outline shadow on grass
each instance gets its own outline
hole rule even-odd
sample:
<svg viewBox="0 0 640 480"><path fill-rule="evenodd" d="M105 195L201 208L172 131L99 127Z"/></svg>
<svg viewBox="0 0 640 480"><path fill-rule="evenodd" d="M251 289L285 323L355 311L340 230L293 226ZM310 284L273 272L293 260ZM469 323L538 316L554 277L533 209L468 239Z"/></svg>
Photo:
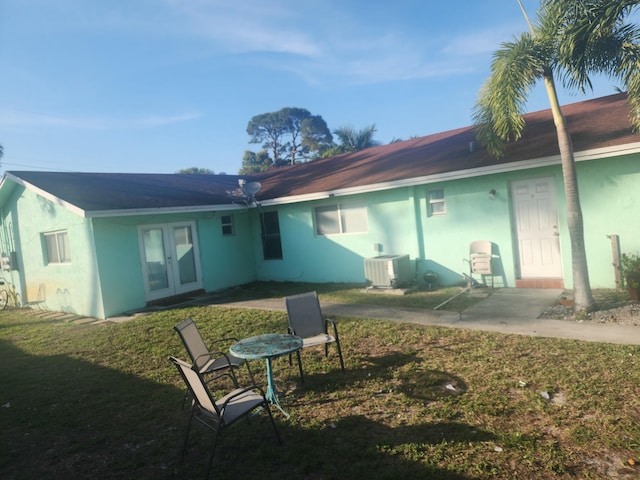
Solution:
<svg viewBox="0 0 640 480"><path fill-rule="evenodd" d="M426 402L435 401L446 397L462 395L467 391L466 382L459 376L446 372L424 368L427 360L413 354L407 354L400 352L391 352L382 356L361 357L357 360L363 365L357 369L348 369L343 373L338 369L330 370L331 366L327 366L328 371L305 372L305 383L298 382L298 387L294 388L302 393L311 391L319 393L344 389L351 389L355 385L365 380L370 381L378 381L384 384L394 385L394 389L411 398ZM293 367L297 369L294 359Z"/></svg>
<svg viewBox="0 0 640 480"><path fill-rule="evenodd" d="M34 315L29 311L19 313L25 320L22 322L0 323L0 330L19 329L23 327L33 327L40 326L53 325L61 323L61 315L53 315L49 317L41 317Z"/></svg>
<svg viewBox="0 0 640 480"><path fill-rule="evenodd" d="M239 286L234 287L215 293L212 297L215 303L216 298L222 301L230 299L241 300L276 298L303 293L310 291L315 291L319 294L327 294L341 292L347 289L354 289L363 288L365 284L333 283L311 283L289 282L286 281L280 282L254 282Z"/></svg>
<svg viewBox="0 0 640 480"><path fill-rule="evenodd" d="M54 478L172 478L177 458L171 453L182 438L182 422L180 409L182 392L177 388L148 381L141 378L63 355L49 356L35 356L27 354L5 341L0 341L0 416L2 420L2 437L0 441L0 477L7 479Z"/></svg>
<svg viewBox="0 0 640 480"><path fill-rule="evenodd" d="M57 478L152 478L156 479L202 478L211 442L208 432L194 426L194 435L184 465L178 465L189 409L181 410L183 389L169 384L178 377L169 364L160 370L160 383L65 355L37 356L28 354L6 341L0 341L0 416L2 423L2 437L0 441L0 477L7 479ZM260 414L249 422L240 422L223 433L214 462L212 478L259 478L264 479L299 478L319 479L404 478L437 478L458 480L469 478L441 467L431 460L430 446L454 442L480 442L493 438L488 434L459 423L429 423L392 427L363 415L338 416L334 424L329 426L314 424L313 418L285 419L273 411L285 445L278 446L266 417ZM340 372L333 372L333 379L321 377L308 384L330 382L334 388L365 373L357 371L343 376ZM390 367L391 358L382 362ZM379 372L389 370L381 366Z"/></svg>
<svg viewBox="0 0 640 480"><path fill-rule="evenodd" d="M408 397L427 402L438 400L444 397L462 395L467 389L466 383L461 377L447 372L425 368L428 360L416 355L395 352L379 357L368 357L364 360L371 365L368 375L374 375L379 379L385 381L395 380L396 389L403 393Z"/></svg>
<svg viewBox="0 0 640 480"><path fill-rule="evenodd" d="M271 479L292 478L357 480L364 478L387 479L442 479L459 480L473 478L438 465L440 459L435 453L444 445L449 448L456 443L467 445L474 442L486 442L496 439L492 434L461 423L428 423L395 427L390 427L364 416L355 415L342 418L330 426L305 429L288 423L279 425L280 434L283 438L283 446L277 446L266 420L258 426L242 424L235 430L230 430L216 453L212 476L218 478L254 478ZM207 453L208 439L202 439L196 452L192 451L187 458L199 464L199 468L205 469L204 460Z"/></svg>

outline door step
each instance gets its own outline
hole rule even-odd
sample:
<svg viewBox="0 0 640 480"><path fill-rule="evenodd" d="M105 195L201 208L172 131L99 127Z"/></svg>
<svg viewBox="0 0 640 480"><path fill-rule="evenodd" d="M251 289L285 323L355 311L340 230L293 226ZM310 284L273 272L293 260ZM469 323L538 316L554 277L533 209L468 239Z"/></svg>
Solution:
<svg viewBox="0 0 640 480"><path fill-rule="evenodd" d="M523 279L516 279L516 288L529 288L552 289L564 289L564 282L562 278L527 278Z"/></svg>
<svg viewBox="0 0 640 480"><path fill-rule="evenodd" d="M196 296L204 293L204 289L200 289L181 294L154 300L146 302L148 307L159 306L164 307L177 305L191 300Z"/></svg>

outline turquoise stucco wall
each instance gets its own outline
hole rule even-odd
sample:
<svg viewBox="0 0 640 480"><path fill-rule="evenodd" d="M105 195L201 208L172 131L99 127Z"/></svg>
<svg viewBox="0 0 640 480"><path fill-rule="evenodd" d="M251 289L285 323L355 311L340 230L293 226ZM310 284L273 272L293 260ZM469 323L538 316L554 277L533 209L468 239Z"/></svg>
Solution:
<svg viewBox="0 0 640 480"><path fill-rule="evenodd" d="M382 243L384 254L410 254L412 258L416 256L416 244L413 222L406 220L413 217L412 204L408 199L407 189L397 189L391 191L297 204L282 205L278 207L283 255L283 260L263 260L262 249L259 236L254 241L255 254L257 259L257 278L263 280L313 282L364 282L363 258L377 256L373 244ZM334 204L338 202L362 201L366 202L368 213L368 233L320 236L315 234L314 215L314 207ZM260 232L257 214L254 219L256 231Z"/></svg>
<svg viewBox="0 0 640 480"><path fill-rule="evenodd" d="M213 291L258 280L313 282L343 282L364 283L364 259L378 255L373 246L381 243L384 254L409 254L418 281L426 269L437 271L443 284L453 284L462 281L461 272L468 272L465 261L470 241L481 239L492 241L498 247L499 263L496 286L514 287L518 273L510 190L511 181L549 176L555 180L563 276L566 288L572 288L571 255L560 166L553 166L477 177L301 203L266 207L279 212L283 260L263 261L259 209L254 208L237 211L86 219L22 187L3 188L2 229L0 233L0 248L4 257L15 248L18 260L17 269L5 273L25 301L42 300L45 308L101 318L144 307L146 303L138 239L138 225L195 221L199 244L203 290ZM640 253L640 155L635 154L598 161L584 161L577 164L591 285L594 289L616 287L610 235L619 235L621 252ZM359 200L367 205L368 229L367 233L321 236L315 234L314 207ZM69 265L45 265L41 233L67 229L73 262ZM427 191L439 188L445 191L447 215L428 216ZM221 214L233 214L235 235L222 236ZM487 193L496 189L496 197L491 199Z"/></svg>
<svg viewBox="0 0 640 480"><path fill-rule="evenodd" d="M31 302L40 301L40 308L99 317L103 315L100 283L95 261L91 222L71 212L67 209L31 191L21 187L16 189L13 200L6 205L9 213L7 228L11 231L10 235L16 243L19 262L17 270L10 273L17 287L20 291L23 302ZM41 234L58 230L67 230L71 254L71 264L46 265L46 252Z"/></svg>
<svg viewBox="0 0 640 480"><path fill-rule="evenodd" d="M251 282L256 279L254 250L252 246L253 238L261 234L254 232L251 220L252 210L236 210L238 211L217 213L208 221L199 222L200 248L202 260L202 267L205 291L216 291L233 286ZM233 214L234 230L234 235L228 236L222 236L221 215L228 215Z"/></svg>
<svg viewBox="0 0 640 480"><path fill-rule="evenodd" d="M619 236L621 252L636 253L640 252L640 155L628 155L603 161L581 162L578 166L578 175L585 230L585 241L592 288L610 288L615 286L611 241L607 236L614 234ZM569 263L567 270L571 269Z"/></svg>
<svg viewBox="0 0 640 480"><path fill-rule="evenodd" d="M212 212L196 214L185 214L99 218L93 219L96 242L96 251L105 306L105 316L109 317L129 310L138 309L146 305L142 267L138 238L138 226L143 225L169 224L174 222L195 221L199 246L203 287L204 291L213 291L236 285L250 282L255 279L255 268L251 243L252 234L248 211L237 211L232 213L234 218L235 236L223 236L220 221L220 214Z"/></svg>
<svg viewBox="0 0 640 480"><path fill-rule="evenodd" d="M146 306L146 301L138 238L138 225L160 224L195 220L199 244L203 289L213 291L255 280L255 265L252 246L253 235L249 211L241 210L224 213L233 215L235 235L223 237L219 213L210 212L194 214L139 216L87 219L22 187L14 186L10 197L4 201L0 237L1 256L7 256L13 248L18 252L18 265L11 271L3 272L6 279L13 283L24 302L40 301L38 308L54 311L61 311L99 318L104 318ZM65 229L68 233L72 263L63 265L46 265L42 233Z"/></svg>
<svg viewBox="0 0 640 480"><path fill-rule="evenodd" d="M283 260L263 260L259 237L254 240L258 279L280 281L364 283L364 258L376 256L373 245L381 242L384 254L410 254L419 282L425 270L438 272L442 284L454 284L463 280L461 273L468 272L467 256L470 242L474 240L490 240L496 245L498 256L496 286L514 287L519 272L510 191L511 181L551 176L555 183L563 278L567 289L572 287L571 256L569 236L566 225L566 207L560 166L551 166L411 187L403 187L387 191L278 206L283 252ZM634 253L640 250L640 155L628 155L601 161L584 161L577 164L581 200L585 224L585 240L592 288L612 288L616 286L609 234L620 235L621 251ZM319 236L314 233L314 207L352 200L364 201L367 206L369 232L360 234ZM440 216L428 216L427 190L444 188L448 214ZM258 215L254 217L255 229L259 232ZM498 194L492 199L488 194L493 188Z"/></svg>
<svg viewBox="0 0 640 480"><path fill-rule="evenodd" d="M424 268L438 273L442 284L453 284L463 281L462 273L469 273L469 265L463 260L468 258L469 244L476 240L487 240L493 242L497 250L497 258L493 265L497 268L496 285L514 287L513 243L512 238L508 180L506 176L500 175L487 176L429 185L425 190L442 188L445 192L447 215L428 215L426 199L422 206L425 256ZM495 198L490 198L488 192L493 189L497 191Z"/></svg>
<svg viewBox="0 0 640 480"><path fill-rule="evenodd" d="M99 268L105 308L104 317L108 317L132 309L144 307L146 303L136 225L136 217L124 217L120 218L101 218L93 219L95 238L97 263Z"/></svg>
<svg viewBox="0 0 640 480"><path fill-rule="evenodd" d="M285 205L278 208L283 248L283 260L262 261L261 245L256 245L258 261L257 278L265 280L315 282L343 282L364 283L364 259L378 255L373 245L382 244L382 254L396 255L409 254L416 277L420 281L425 270L432 270L439 274L443 283L453 284L463 280L461 273L469 270L463 259L467 257L470 240L488 239L500 246L501 254L511 256L512 250L507 189L504 185L495 200L489 200L488 190L500 187L495 179L478 178L428 186L406 187L385 191L299 204ZM352 200L363 201L367 204L368 232L357 234L317 236L314 229L314 207ZM427 190L444 187L448 214L441 216L427 216ZM511 261L506 267L506 285L513 286L513 265Z"/></svg>

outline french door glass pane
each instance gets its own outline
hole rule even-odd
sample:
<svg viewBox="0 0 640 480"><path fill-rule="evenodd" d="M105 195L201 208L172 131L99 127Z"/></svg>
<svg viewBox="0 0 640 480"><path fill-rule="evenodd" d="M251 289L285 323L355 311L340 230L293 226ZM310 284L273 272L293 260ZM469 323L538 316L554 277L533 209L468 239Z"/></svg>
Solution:
<svg viewBox="0 0 640 480"><path fill-rule="evenodd" d="M176 255L178 266L180 285L184 285L189 283L193 283L197 281L195 257L191 226L181 226L179 227L174 227L174 239L176 251Z"/></svg>
<svg viewBox="0 0 640 480"><path fill-rule="evenodd" d="M168 280L163 231L161 228L152 228L144 231L143 238L145 254L147 264L148 280L150 290L153 291L168 288L169 284Z"/></svg>

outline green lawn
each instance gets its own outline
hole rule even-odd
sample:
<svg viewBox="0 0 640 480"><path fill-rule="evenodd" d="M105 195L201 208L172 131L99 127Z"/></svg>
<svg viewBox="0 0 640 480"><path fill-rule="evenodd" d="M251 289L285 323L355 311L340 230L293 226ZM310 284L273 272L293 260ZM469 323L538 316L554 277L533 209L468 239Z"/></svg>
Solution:
<svg viewBox="0 0 640 480"><path fill-rule="evenodd" d="M347 370L343 375L333 349L326 360L320 350L303 352L307 383L300 385L296 367L283 358L274 362L275 373L290 419L273 410L284 444L279 446L264 415L236 425L223 434L215 459L213 478L308 479L469 479L558 478L567 479L638 478L640 471L628 459L640 459L640 347L505 335L353 318L337 318ZM205 338L242 337L261 333L286 331L286 313L217 307L196 307L163 311L118 324L79 325L32 315L29 311L0 311L0 477L4 479L61 478L197 478L203 476L210 439L198 427L183 467L177 464L188 412L181 409L184 388L174 367L167 360L168 355L187 356L172 326L188 316L194 318ZM264 362L251 362L256 380L264 382Z"/></svg>

